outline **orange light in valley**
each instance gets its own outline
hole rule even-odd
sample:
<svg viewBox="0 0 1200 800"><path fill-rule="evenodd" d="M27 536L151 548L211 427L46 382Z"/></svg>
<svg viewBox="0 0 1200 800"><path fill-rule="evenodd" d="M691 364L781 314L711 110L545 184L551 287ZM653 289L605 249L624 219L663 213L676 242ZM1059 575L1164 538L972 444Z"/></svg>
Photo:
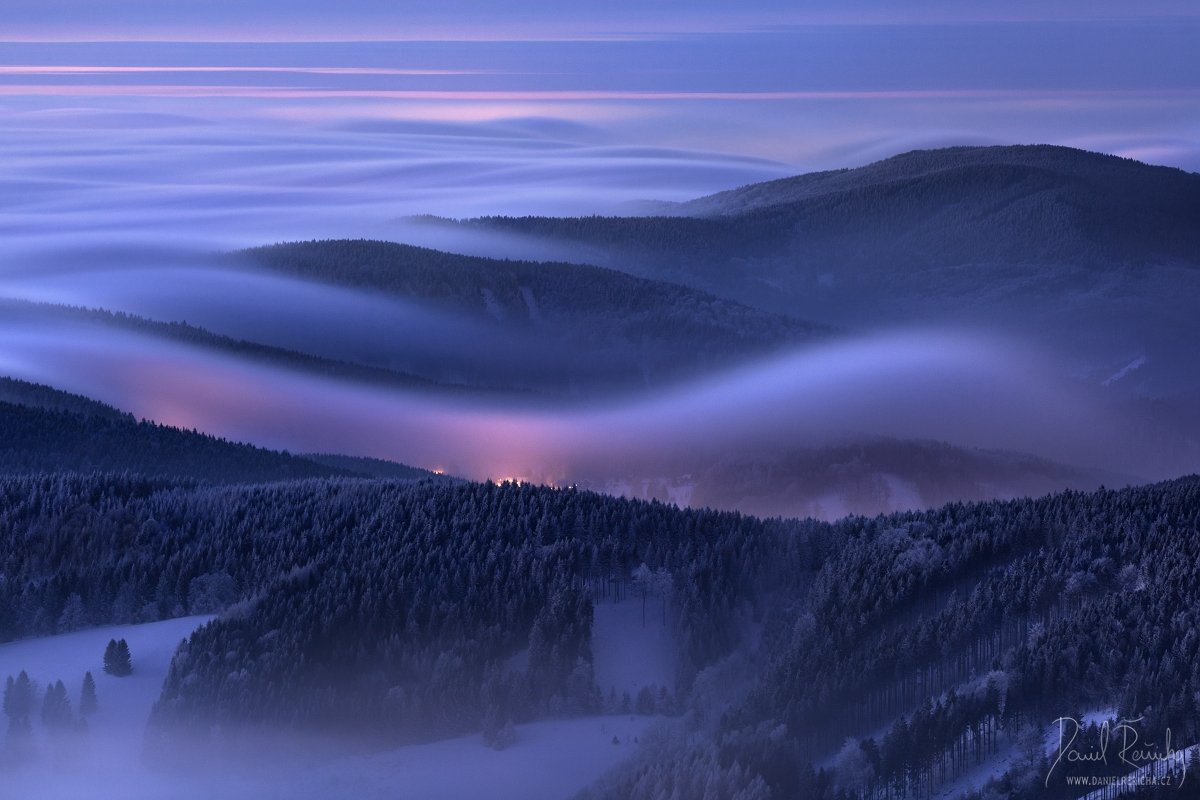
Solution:
<svg viewBox="0 0 1200 800"><path fill-rule="evenodd" d="M492 479L496 485L511 484L518 486L526 485L531 483L531 481L525 478L509 476L506 476Z"/></svg>

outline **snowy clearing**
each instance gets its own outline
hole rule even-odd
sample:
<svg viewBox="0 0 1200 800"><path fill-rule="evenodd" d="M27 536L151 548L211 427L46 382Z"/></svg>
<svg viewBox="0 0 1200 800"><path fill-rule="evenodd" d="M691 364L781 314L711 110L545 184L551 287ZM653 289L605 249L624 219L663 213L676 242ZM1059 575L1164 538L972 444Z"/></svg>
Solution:
<svg viewBox="0 0 1200 800"><path fill-rule="evenodd" d="M84 673L90 670L96 682L98 711L88 718L90 737L135 758L140 754L144 726L154 703L158 698L173 655L179 643L213 617L193 616L137 625L112 626L47 637L0 644L0 680L25 670L38 687L38 709L47 684L61 679L66 686L72 709L77 712ZM134 670L131 676L119 678L104 674L103 657L106 644L113 638L127 640L131 651ZM35 735L41 745L42 728L39 721L34 724Z"/></svg>
<svg viewBox="0 0 1200 800"><path fill-rule="evenodd" d="M621 715L545 721L517 726L515 744L500 752L486 747L478 734L378 753L286 764L270 763L253 772L213 764L185 775L147 769L142 761L144 727L179 641L211 618L199 616L141 625L115 626L0 645L0 678L25 670L39 685L38 704L47 683L60 679L66 683L73 709L77 709L83 673L90 670L96 680L99 710L89 718L89 735L67 759L54 758L39 721L35 720L36 760L29 765L0 770L0 795L45 800L75 800L83 795L98 800L141 800L209 798L315 800L353 797L357 800L445 800L486 797L490 800L562 800L576 793L631 756L656 718ZM600 646L612 665L621 663L622 655L656 651L647 645L662 631L656 615L642 634L639 602L620 604L618 612L597 614L606 624L612 646ZM135 674L124 679L103 674L102 660L105 645L112 638L126 638L133 656ZM639 672L622 667L629 680L663 681L656 671Z"/></svg>
<svg viewBox="0 0 1200 800"><path fill-rule="evenodd" d="M639 745L633 740L645 735L654 718L628 716L609 716L539 722L518 726L516 744L499 753L484 746L479 735L402 748L383 754L340 759L299 776L292 785L279 786L273 781L251 790L253 797L305 800L352 797L361 800L459 800L485 797L489 800L565 800L629 757Z"/></svg>
<svg viewBox="0 0 1200 800"><path fill-rule="evenodd" d="M516 726L516 743L501 752L485 747L479 734L367 755L265 761L256 769L212 763L182 773L147 768L139 762L124 762L106 753L63 766L27 768L12 774L0 774L0 795L45 800L75 800L82 796L98 800L207 800L218 797L230 800L403 800L566 800L633 755L655 718L624 715L548 721ZM93 742L93 750L104 745Z"/></svg>

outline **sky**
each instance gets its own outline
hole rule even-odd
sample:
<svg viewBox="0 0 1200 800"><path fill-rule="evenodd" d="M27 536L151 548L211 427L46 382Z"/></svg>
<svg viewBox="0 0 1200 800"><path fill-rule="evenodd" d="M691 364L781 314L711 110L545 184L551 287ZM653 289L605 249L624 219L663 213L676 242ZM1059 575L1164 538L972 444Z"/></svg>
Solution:
<svg viewBox="0 0 1200 800"><path fill-rule="evenodd" d="M978 2L846 3L673 1L566 4L559 2L259 2L159 0L5 0L0 43L0 229L10 253L42 248L47 242L186 240L221 247L293 238L354 235L388 236L397 218L422 212L459 217L490 213L590 213L619 211L642 199L680 200L742 184L817 169L855 166L907 150L941 145L1046 142L1082 147L1200 171L1200 7L1188 2Z"/></svg>

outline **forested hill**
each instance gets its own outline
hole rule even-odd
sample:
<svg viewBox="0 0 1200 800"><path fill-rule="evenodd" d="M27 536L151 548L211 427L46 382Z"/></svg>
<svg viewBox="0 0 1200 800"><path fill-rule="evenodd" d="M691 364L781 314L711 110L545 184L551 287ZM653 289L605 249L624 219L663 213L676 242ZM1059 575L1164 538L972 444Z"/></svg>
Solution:
<svg viewBox="0 0 1200 800"><path fill-rule="evenodd" d="M180 321L158 321L132 314L101 309L0 298L0 308L9 322L20 321L32 325L67 326L91 329L102 335L116 330L198 348L272 366L300 371L320 376L407 389L457 393L465 391L464 387L431 381L403 371L330 358L226 336ZM64 408L83 409L77 396ZM92 412L99 412L102 407L82 397ZM0 386L0 399L8 399L5 390ZM13 398L27 397L22 394L11 394Z"/></svg>
<svg viewBox="0 0 1200 800"><path fill-rule="evenodd" d="M503 260L466 256L391 242L360 240L328 240L289 243L251 249L232 254L253 264L305 278L388 293L403 298L428 302L479 317L532 325L542 323L572 327L609 320L608 328L660 320L663 336L682 323L686 329L678 335L734 335L751 341L777 342L780 338L808 336L815 328L673 284L641 279L620 271L574 264Z"/></svg>
<svg viewBox="0 0 1200 800"><path fill-rule="evenodd" d="M47 387L7 378L0 378L0 474L70 472L128 472L167 478L183 478L222 483L248 483L306 478L366 475L370 472L334 463L321 464L308 459L136 419L109 406ZM404 476L411 479L423 470Z"/></svg>
<svg viewBox="0 0 1200 800"><path fill-rule="evenodd" d="M1153 199L1156 206L1169 206L1179 199L1195 195L1198 176L1172 167L1148 165L1138 161L1060 146L1018 145L1014 146L962 147L911 151L860 167L805 174L746 186L677 204L663 204L663 210L687 216L735 215L839 192L853 191L931 176L942 172L981 167L1021 167L1072 180L1103 185L1112 194L1127 193L1142 200ZM1185 208L1172 208L1175 213L1186 212Z"/></svg>
<svg viewBox="0 0 1200 800"><path fill-rule="evenodd" d="M992 305L1036 288L1049 304L1060 307L1067 292L1079 298L1116 271L1166 265L1200 266L1200 175L1062 147L1016 146L915 151L857 169L813 174L746 187L672 208L670 214L644 217L528 218L486 218L464 224L531 235L587 248L589 259L644 276L682 283L765 308L837 325L852 316L851 301L871 314L900 314L910 302L924 296ZM946 310L924 302L919 311Z"/></svg>
<svg viewBox="0 0 1200 800"><path fill-rule="evenodd" d="M678 206L686 216L554 218L483 218L476 224L613 248L613 252L657 255L679 265L697 256L710 265L714 259L740 256L747 260L779 252L828 261L827 267L872 265L878 269L946 263L1064 263L1085 259L1096 264L1179 263L1200 265L1200 175L1064 147L1014 146L915 151L857 169L813 174L746 187Z"/></svg>
<svg viewBox="0 0 1200 800"><path fill-rule="evenodd" d="M103 418L114 421L131 421L132 416L105 404L80 395L59 390L43 385L7 377L0 377L0 403L44 410L55 410Z"/></svg>
<svg viewBox="0 0 1200 800"><path fill-rule="evenodd" d="M0 476L0 554L0 640L93 625L231 610L194 636L176 658L155 717L161 728L272 723L318 732L334 730L387 739L427 739L474 730L485 724L599 710L608 702L592 679L592 592L630 593L633 571L644 564L670 596L680 685L741 640L744 620L777 581L792 583L819 564L830 546L817 523L780 522L526 485L380 481L312 480L254 486L209 486L135 476L79 475ZM676 702L676 691L664 685L651 701L667 710Z"/></svg>
<svg viewBox="0 0 1200 800"><path fill-rule="evenodd" d="M665 576L680 673L652 708L687 716L679 739L664 738L596 793L611 798L700 797L708 785L716 798L926 797L977 768L995 771L995 797L1043 797L1050 766L1041 731L1056 717L1099 707L1144 723L1147 737L1169 727L1182 746L1200 740L1200 639L1188 633L1200 625L1200 479L1193 477L1151 486L1004 502L949 505L933 511L820 523L766 523L735 515L680 510L568 490L470 484L407 490L313 483L303 501L286 487L218 501L246 509L180 535L179 547L215 561L191 561L173 586L211 570L236 572L238 587L265 586L253 602L197 633L177 656L155 714L156 736L179 728L233 732L242 724L274 723L314 730L353 730L389 739L419 739L543 716L617 710L594 683L591 631L597 589L632 580L635 564ZM278 564L255 577L225 558L228 520L258 517ZM123 502L135 521L149 511L137 500ZM529 653L526 667L511 666L521 651ZM1022 751L1033 732L1037 753ZM205 499L192 509L206 520Z"/></svg>
<svg viewBox="0 0 1200 800"><path fill-rule="evenodd" d="M711 739L684 738L656 750L590 798L733 797L733 791L705 794L705 786L755 787L754 798L911 798L977 796L992 798L1075 798L1087 793L1065 777L1123 774L1131 768L1117 760L1076 760L1054 768L1053 721L1060 717L1136 720L1138 737L1161 744L1166 730L1178 751L1200 740L1200 478L1195 476L1152 486L983 504L953 504L931 511L843 521L834 525L844 542L811 582L811 589L770 647L769 665L746 694L711 729ZM1094 727L1082 733L1077 754L1096 751L1099 733Z"/></svg>
<svg viewBox="0 0 1200 800"><path fill-rule="evenodd" d="M1071 362L1070 372L1100 383L1137 358L1144 367L1135 380L1112 390L1138 396L1200 395L1193 349L1182 344L1200 337L1194 299L1200 291L1200 175L1064 147L1018 146L917 151L860 168L759 184L683 205L657 217L485 218L457 224L536 238L560 249L576 248L582 259L649 278L683 284L756 307L843 329L889 329L899 325L971 325L1054 343Z"/></svg>
<svg viewBox="0 0 1200 800"><path fill-rule="evenodd" d="M527 486L478 484L438 487L426 485L408 492L354 490L312 508L325 508L320 524L289 545L284 539L271 549L284 553L316 536L322 545L310 559L289 557L282 562L306 565L270 583L247 608L196 633L176 657L152 722L163 732L268 723L396 740L418 740L477 730L491 722L526 721L548 715L592 713L612 706L594 680L592 636L594 590L630 591L631 572L641 564L672 582L679 686L687 687L696 671L729 650L742 637L741 620L770 587L773 573L792 580L812 565L817 543L804 533L812 525L761 521L737 515L620 500L586 492ZM677 692L664 685L653 701L665 710L675 705Z"/></svg>
<svg viewBox="0 0 1200 800"><path fill-rule="evenodd" d="M216 486L149 478L95 475L0 476L0 638L69 630L84 625L226 611L178 650L155 712L149 744L158 758L195 735L220 748L242 748L239 731L262 731L264 725L316 733L340 732L387 742L431 739L551 716L633 711L683 717L590 795L602 798L923 798L958 787L969 774L994 773L987 797L1075 797L1064 783L1047 795L1050 760L1042 734L1052 719L1098 708L1142 724L1148 737L1169 727L1180 747L1200 740L1200 477L1137 488L975 504L831 523L774 521L532 486L325 479L248 486ZM593 627L598 602L647 590L659 595L675 653L675 680L639 695L636 708L596 684ZM1087 762L1069 774L1095 774Z"/></svg>
<svg viewBox="0 0 1200 800"><path fill-rule="evenodd" d="M421 309L455 315L507 337L521 337L522 362L542 375L526 388L561 388L561 379L546 377L565 371L567 381L600 389L632 383L659 383L827 335L828 329L677 285L638 278L624 272L581 265L500 260L458 255L389 242L340 240L290 243L233 253L231 261L306 279L379 293L414 303Z"/></svg>

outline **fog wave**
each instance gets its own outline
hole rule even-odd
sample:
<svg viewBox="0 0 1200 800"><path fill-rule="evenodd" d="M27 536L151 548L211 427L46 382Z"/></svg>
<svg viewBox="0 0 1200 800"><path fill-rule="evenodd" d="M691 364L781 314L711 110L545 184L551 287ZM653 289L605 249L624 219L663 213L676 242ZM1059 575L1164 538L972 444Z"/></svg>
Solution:
<svg viewBox="0 0 1200 800"><path fill-rule="evenodd" d="M392 390L320 378L129 332L0 323L0 355L6 372L97 398L146 418L291 451L332 451L383 458L451 471L469 478L510 478L553 482L645 472L687 472L702 454L733 450L811 447L855 436L939 439L960 445L1028 452L1051 459L1128 473L1136 469L1153 470L1156 453L1136 448L1112 421L1102 401L1062 378L1054 366L1016 343L946 331L909 331L810 347L663 392L582 406L536 406Z"/></svg>

